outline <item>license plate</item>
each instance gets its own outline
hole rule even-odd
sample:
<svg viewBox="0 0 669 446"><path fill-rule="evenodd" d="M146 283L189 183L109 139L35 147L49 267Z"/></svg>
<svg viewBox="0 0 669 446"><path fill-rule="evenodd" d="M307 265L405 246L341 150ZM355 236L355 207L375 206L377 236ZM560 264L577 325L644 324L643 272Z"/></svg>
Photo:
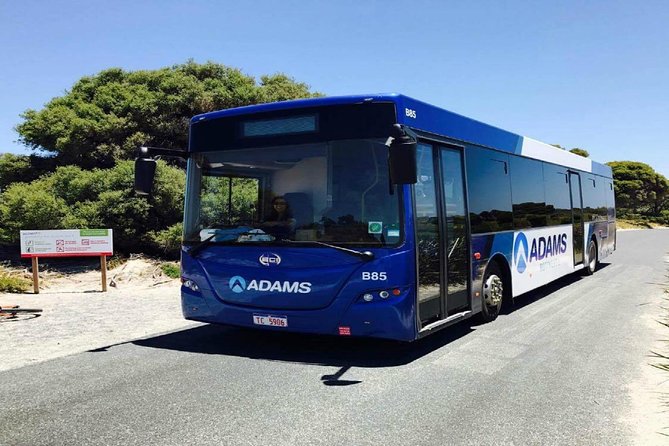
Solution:
<svg viewBox="0 0 669 446"><path fill-rule="evenodd" d="M254 314L253 319L254 324L259 325L271 326L278 327L287 327L288 325L287 317L283 316L262 315L258 315Z"/></svg>

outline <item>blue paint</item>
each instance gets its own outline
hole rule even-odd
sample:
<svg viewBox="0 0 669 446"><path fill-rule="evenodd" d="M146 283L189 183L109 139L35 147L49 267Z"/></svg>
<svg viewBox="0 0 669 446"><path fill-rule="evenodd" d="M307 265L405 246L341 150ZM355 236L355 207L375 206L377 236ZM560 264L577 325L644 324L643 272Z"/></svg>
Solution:
<svg viewBox="0 0 669 446"><path fill-rule="evenodd" d="M272 253L281 257L280 265L266 265L267 248L258 246L210 246L199 253L196 259L182 251L182 276L192 280L201 288L199 294L182 287L182 312L187 319L272 330L287 330L282 328L253 325L253 314L269 314L288 318L288 331L339 335L339 327L349 327L352 336L370 336L407 341L417 338L415 298L415 270L414 239L410 237L400 247L368 250L374 252L374 260L366 261L332 249L316 247L272 247ZM363 280L362 271L385 271L388 279L384 281ZM405 214L405 227L409 235L413 233L413 215L410 209ZM399 289L401 295L382 299L379 295L379 291ZM403 190L405 202L410 202L410 189L407 185ZM361 298L367 292L374 296L373 302L366 302ZM309 292L300 292L300 286L294 283L308 284ZM250 284L255 281L255 288Z"/></svg>
<svg viewBox="0 0 669 446"><path fill-rule="evenodd" d="M250 246L209 246L194 259L184 252L182 256L183 277L194 281L199 287L198 293L182 287L182 310L187 319L272 330L281 330L338 335L343 327L354 336L370 336L408 341L418 338L416 298L416 280L415 233L411 188L406 185L400 189L405 204L403 214L406 239L402 245L394 248L369 249L374 255L374 260L366 261L329 248L276 246L269 255L266 247ZM395 103L398 122L417 130L510 153L520 153L523 137L515 134L398 94L378 94L308 99L256 105L207 113L193 117L191 123L241 115L284 110L374 102ZM472 281L477 280L488 260L496 255L502 255L513 266L514 232L507 232L472 236L472 252L481 253L481 259L473 260ZM288 328L253 325L253 314L281 316L288 318ZM388 279L384 281L363 280L363 272L386 272ZM611 168L593 162L593 173L610 176ZM379 291L399 290L397 294L381 300ZM268 261L273 255L282 258L279 266ZM367 303L361 297L368 292L374 299ZM524 247L526 256L530 256L526 239Z"/></svg>
<svg viewBox="0 0 669 446"><path fill-rule="evenodd" d="M381 94L357 95L304 99L246 106L211 112L194 116L191 120L191 124L207 120L258 113L316 107L356 104L371 102L394 103L396 107L398 123L407 125L417 130L444 136L460 141L492 148L509 153L520 154L524 137L519 135L402 95L394 93ZM611 178L611 167L592 161L592 173Z"/></svg>

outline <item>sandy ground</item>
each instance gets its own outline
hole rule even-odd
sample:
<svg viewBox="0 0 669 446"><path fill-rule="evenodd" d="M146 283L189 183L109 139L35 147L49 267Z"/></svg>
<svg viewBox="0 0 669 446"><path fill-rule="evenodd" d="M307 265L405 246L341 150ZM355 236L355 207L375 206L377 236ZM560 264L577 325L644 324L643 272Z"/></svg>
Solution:
<svg viewBox="0 0 669 446"><path fill-rule="evenodd" d="M651 352L656 352L667 355L667 340L667 330L653 318L645 318L644 322L658 333L658 340L650 347L646 367L642 368L643 374L639 380L630 383L626 389L631 397L632 410L624 419L636 427L637 437L635 444L642 446L649 445L669 445L669 373L652 365L665 363L669 361L654 357Z"/></svg>
<svg viewBox="0 0 669 446"><path fill-rule="evenodd" d="M163 276L156 264L143 259L135 259L108 273L108 284L113 277L116 287L108 287L108 292L101 292L101 278L99 270L59 277L51 273L45 273L39 294L18 294L0 293L0 306L19 305L24 308L43 308L42 314L35 318L24 316L17 319L0 318L0 371L61 357L174 330L199 325L182 319L179 296L180 281Z"/></svg>

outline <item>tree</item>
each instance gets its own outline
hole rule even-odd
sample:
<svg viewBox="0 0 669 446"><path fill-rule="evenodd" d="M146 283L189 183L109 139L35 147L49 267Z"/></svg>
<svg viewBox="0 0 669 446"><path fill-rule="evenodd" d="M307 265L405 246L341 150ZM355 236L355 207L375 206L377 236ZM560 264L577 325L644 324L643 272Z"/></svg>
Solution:
<svg viewBox="0 0 669 446"><path fill-rule="evenodd" d="M669 181L662 175L654 171L652 167L644 163L629 161L614 161L606 164L612 168L615 188L616 204L619 208L629 209L636 213L643 213L649 215L658 216L669 207Z"/></svg>
<svg viewBox="0 0 669 446"><path fill-rule="evenodd" d="M12 183L20 181L25 181L25 177L29 173L30 167L30 161L28 156L22 155L16 155L9 153L0 154L0 191L4 190Z"/></svg>
<svg viewBox="0 0 669 446"><path fill-rule="evenodd" d="M562 146L558 144L550 144L553 146L563 150L567 150L571 153L587 158L590 156L588 151L584 149L578 148L573 148L568 150L567 148Z"/></svg>
<svg viewBox="0 0 669 446"><path fill-rule="evenodd" d="M587 158L590 156L589 152L583 149L579 148L573 148L569 150L569 152L583 157Z"/></svg>
<svg viewBox="0 0 669 446"><path fill-rule="evenodd" d="M107 69L93 76L83 77L63 96L54 98L41 110L28 110L22 114L23 121L17 127L21 142L37 152L55 156L58 165L74 164L85 168L110 167L120 160L132 159L136 148L142 144L170 148L186 148L189 121L192 116L209 111L266 102L318 96L319 94L310 92L308 85L297 82L284 74L261 76L259 84L253 77L243 74L240 70L211 62L200 64L189 61L184 64L156 70L125 71L119 68Z"/></svg>

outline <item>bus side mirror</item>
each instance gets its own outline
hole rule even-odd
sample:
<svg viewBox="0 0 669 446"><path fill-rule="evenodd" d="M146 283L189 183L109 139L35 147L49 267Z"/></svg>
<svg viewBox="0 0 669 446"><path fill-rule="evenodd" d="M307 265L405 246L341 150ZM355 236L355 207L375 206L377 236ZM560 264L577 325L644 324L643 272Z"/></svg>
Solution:
<svg viewBox="0 0 669 446"><path fill-rule="evenodd" d="M409 134L398 124L394 124L393 130L392 140L389 145L389 156L388 156L390 180L391 184L415 184L417 181L417 144L416 139Z"/></svg>
<svg viewBox="0 0 669 446"><path fill-rule="evenodd" d="M135 192L139 195L146 196L151 195L155 174L157 164L155 160L148 158L137 158L135 162Z"/></svg>

